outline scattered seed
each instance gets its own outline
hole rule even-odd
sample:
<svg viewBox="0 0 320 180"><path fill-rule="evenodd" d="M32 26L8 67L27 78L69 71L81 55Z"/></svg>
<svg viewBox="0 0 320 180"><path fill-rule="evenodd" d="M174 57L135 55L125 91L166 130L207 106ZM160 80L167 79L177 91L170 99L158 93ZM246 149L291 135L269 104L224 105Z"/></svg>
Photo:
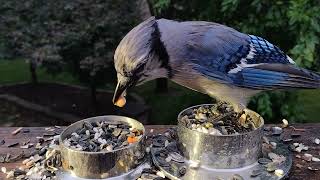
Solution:
<svg viewBox="0 0 320 180"><path fill-rule="evenodd" d="M313 158L311 160L315 162L320 162L320 159L315 157L311 157Z"/></svg>
<svg viewBox="0 0 320 180"><path fill-rule="evenodd" d="M283 119L282 122L283 122L282 127L284 128L288 127L288 123L289 124L287 120L285 119Z"/></svg>
<svg viewBox="0 0 320 180"><path fill-rule="evenodd" d="M200 166L200 161L191 161L190 165L188 166L193 169L198 169Z"/></svg>
<svg viewBox="0 0 320 180"><path fill-rule="evenodd" d="M293 138L296 138L301 136L301 134L295 133L291 134L292 139Z"/></svg>
<svg viewBox="0 0 320 180"><path fill-rule="evenodd" d="M30 131L30 129L23 128L22 131L22 133L29 133Z"/></svg>
<svg viewBox="0 0 320 180"><path fill-rule="evenodd" d="M7 172L6 167L1 167L1 171L2 173L6 173Z"/></svg>
<svg viewBox="0 0 320 180"><path fill-rule="evenodd" d="M0 142L0 146L4 144L5 144L5 140L3 139L1 139Z"/></svg>
<svg viewBox="0 0 320 180"><path fill-rule="evenodd" d="M184 175L185 174L187 169L186 166L183 166L179 167L179 173L180 175Z"/></svg>
<svg viewBox="0 0 320 180"><path fill-rule="evenodd" d="M313 156L310 154L305 153L302 158L303 159L307 161L311 161Z"/></svg>
<svg viewBox="0 0 320 180"><path fill-rule="evenodd" d="M161 171L157 171L156 175L161 176L159 177L165 178L165 174Z"/></svg>
<svg viewBox="0 0 320 180"><path fill-rule="evenodd" d="M319 145L320 143L320 139L316 138L314 141L315 144Z"/></svg>
<svg viewBox="0 0 320 180"><path fill-rule="evenodd" d="M49 131L50 132L55 131L55 129L51 127L47 127L46 129L45 127L45 131Z"/></svg>
<svg viewBox="0 0 320 180"><path fill-rule="evenodd" d="M232 178L230 179L235 180L244 180L244 178L238 174L234 174Z"/></svg>
<svg viewBox="0 0 320 180"><path fill-rule="evenodd" d="M259 164L265 165L272 162L270 159L264 158L259 158L258 161Z"/></svg>
<svg viewBox="0 0 320 180"><path fill-rule="evenodd" d="M170 156L172 160L179 163L183 163L184 161L184 157L178 153L176 152L170 152L168 155L169 158Z"/></svg>
<svg viewBox="0 0 320 180"><path fill-rule="evenodd" d="M172 159L173 158L169 156L165 158L165 161L169 163Z"/></svg>
<svg viewBox="0 0 320 180"><path fill-rule="evenodd" d="M309 170L314 171L318 171L319 169L318 168L308 167Z"/></svg>
<svg viewBox="0 0 320 180"><path fill-rule="evenodd" d="M305 151L306 151L310 148L309 147L304 145L305 144L299 143L298 143L298 146L296 146L297 144L295 143L293 144L297 147L295 149L295 151L300 152L304 150Z"/></svg>
<svg viewBox="0 0 320 180"><path fill-rule="evenodd" d="M58 135L54 132L47 132L49 133L44 133L43 135L44 137L49 136L53 136Z"/></svg>
<svg viewBox="0 0 320 180"><path fill-rule="evenodd" d="M162 179L162 178L154 174L148 173L142 173L142 174L139 179L138 177L138 180L152 180L160 178Z"/></svg>
<svg viewBox="0 0 320 180"><path fill-rule="evenodd" d="M20 144L18 143L20 142L14 142L12 143L7 145L7 147L10 147L8 148L13 147L14 147Z"/></svg>
<svg viewBox="0 0 320 180"><path fill-rule="evenodd" d="M291 142L294 140L290 138L288 139L283 139L282 141L286 143Z"/></svg>
<svg viewBox="0 0 320 180"><path fill-rule="evenodd" d="M20 146L21 149L28 149L32 147L34 145L32 144L27 144L23 146Z"/></svg>
<svg viewBox="0 0 320 180"><path fill-rule="evenodd" d="M271 142L269 143L273 146L274 150L277 146L277 143L273 142Z"/></svg>
<svg viewBox="0 0 320 180"><path fill-rule="evenodd" d="M267 169L265 169L269 172L274 172L277 168L275 164L274 163L270 163L266 165Z"/></svg>
<svg viewBox="0 0 320 180"><path fill-rule="evenodd" d="M264 171L263 169L257 169L252 171L250 176L252 177L256 177L262 174Z"/></svg>
<svg viewBox="0 0 320 180"><path fill-rule="evenodd" d="M17 128L16 130L12 131L11 135L12 134L13 135L17 135L22 129L22 127Z"/></svg>
<svg viewBox="0 0 320 180"><path fill-rule="evenodd" d="M281 127L278 127L276 126L271 128L273 136L274 135L280 135L283 131Z"/></svg>
<svg viewBox="0 0 320 180"><path fill-rule="evenodd" d="M276 169L274 172L276 176L281 177L284 175L284 171L281 169Z"/></svg>
<svg viewBox="0 0 320 180"><path fill-rule="evenodd" d="M9 171L7 174L6 178L9 179L13 178L14 176L14 171Z"/></svg>

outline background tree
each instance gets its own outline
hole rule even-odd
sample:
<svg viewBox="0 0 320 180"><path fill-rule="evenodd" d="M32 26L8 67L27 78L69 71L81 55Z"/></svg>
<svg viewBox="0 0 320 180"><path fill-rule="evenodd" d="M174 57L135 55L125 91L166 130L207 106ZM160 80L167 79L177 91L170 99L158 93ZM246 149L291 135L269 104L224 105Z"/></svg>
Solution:
<svg viewBox="0 0 320 180"><path fill-rule="evenodd" d="M24 1L22 2L18 0L14 0L10 1L3 1L0 10L2 13L0 24L1 28L0 29L1 38L7 48L6 48L14 57L18 56L26 58L27 62L29 62L29 66L32 84L37 84L38 82L36 71L37 66L45 64L49 71L53 72L62 63L61 58L58 53L58 48L55 43L54 35L61 26L56 21L57 14L55 13L58 3L33 0Z"/></svg>
<svg viewBox="0 0 320 180"><path fill-rule="evenodd" d="M46 68L49 73L54 74L65 70L69 71L83 83L91 88L92 103L95 107L97 102L96 95L96 88L107 83L114 84L116 80L115 71L113 65L113 57L114 51L123 36L139 21L136 2L132 1L118 0L84 0L66 1L62 0L48 1L29 0L22 2L18 0L4 1L0 9L3 13L0 32L2 38L6 40L6 46L10 48L15 56L20 56L27 59L30 65L31 79L33 83L37 83L36 67L40 65Z"/></svg>

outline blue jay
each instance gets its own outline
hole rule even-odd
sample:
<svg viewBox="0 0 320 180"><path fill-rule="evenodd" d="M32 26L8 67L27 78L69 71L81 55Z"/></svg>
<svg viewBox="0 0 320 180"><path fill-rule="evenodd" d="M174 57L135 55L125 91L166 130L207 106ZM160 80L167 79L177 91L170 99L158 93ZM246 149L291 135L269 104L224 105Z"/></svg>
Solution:
<svg viewBox="0 0 320 180"><path fill-rule="evenodd" d="M286 89L306 88L311 89L316 88L320 88L320 74L297 67L292 59L277 47L266 40L258 36L245 34L223 25L211 22L197 21L191 21L181 22L164 19L156 19L152 17L133 28L122 40L115 51L114 62L118 81L113 100L115 104L126 95L126 90L132 87L157 78L168 78L181 85L216 98L219 100L228 102L234 105L236 111L242 111L246 106L249 98L257 93L265 90Z"/></svg>

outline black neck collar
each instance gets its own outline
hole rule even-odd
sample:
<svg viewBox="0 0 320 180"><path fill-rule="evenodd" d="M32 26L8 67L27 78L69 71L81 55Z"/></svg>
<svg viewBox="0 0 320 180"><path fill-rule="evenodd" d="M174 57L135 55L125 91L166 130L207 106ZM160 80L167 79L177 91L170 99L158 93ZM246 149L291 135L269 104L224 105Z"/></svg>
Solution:
<svg viewBox="0 0 320 180"><path fill-rule="evenodd" d="M151 35L151 52L155 53L159 58L159 61L161 61L161 67L163 67L167 69L169 78L173 77L172 69L169 63L169 56L164 44L161 39L161 33L160 33L157 21L156 19L155 22L153 25L154 30Z"/></svg>

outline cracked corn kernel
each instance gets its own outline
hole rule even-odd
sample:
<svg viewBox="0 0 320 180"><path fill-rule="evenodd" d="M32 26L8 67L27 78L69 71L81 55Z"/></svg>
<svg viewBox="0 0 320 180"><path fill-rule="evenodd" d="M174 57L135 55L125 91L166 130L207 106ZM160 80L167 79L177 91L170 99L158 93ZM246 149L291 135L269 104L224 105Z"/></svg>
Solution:
<svg viewBox="0 0 320 180"><path fill-rule="evenodd" d="M128 143L133 143L137 142L138 138L136 137L127 136L129 137L127 139Z"/></svg>

